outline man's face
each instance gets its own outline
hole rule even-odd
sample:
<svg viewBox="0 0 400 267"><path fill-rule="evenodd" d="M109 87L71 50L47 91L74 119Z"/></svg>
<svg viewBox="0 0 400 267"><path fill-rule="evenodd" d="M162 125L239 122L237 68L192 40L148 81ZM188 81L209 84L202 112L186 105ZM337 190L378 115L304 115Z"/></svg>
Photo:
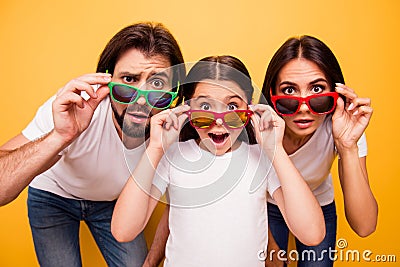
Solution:
<svg viewBox="0 0 400 267"><path fill-rule="evenodd" d="M167 76L171 76L169 70L165 70L171 66L168 58L158 55L147 57L137 49L131 49L122 54L116 64L112 79L113 82L127 84L143 90L158 90L169 91L171 87L170 81ZM146 101L145 97L141 95L136 102L129 104L123 104L115 101L111 101L113 112L113 120L118 132L133 138L144 138L149 129L149 125L150 117L160 111L149 106ZM161 71L163 74L168 73L168 75L158 75Z"/></svg>

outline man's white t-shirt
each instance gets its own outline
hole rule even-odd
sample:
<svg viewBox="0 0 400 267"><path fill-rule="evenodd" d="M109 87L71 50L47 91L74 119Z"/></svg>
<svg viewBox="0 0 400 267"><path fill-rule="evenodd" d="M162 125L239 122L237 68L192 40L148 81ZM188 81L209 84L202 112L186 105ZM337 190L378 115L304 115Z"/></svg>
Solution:
<svg viewBox="0 0 400 267"><path fill-rule="evenodd" d="M96 201L108 201L115 200L119 195L128 178L145 150L145 144L136 148L128 151L123 144L115 128L112 118L112 111L109 96L100 103L95 111L89 127L70 145L59 154L63 156L56 164L46 171L38 175L30 184L31 187L50 192L66 198L91 200ZM54 127L52 115L52 105L55 95L39 108L34 118L22 132L23 135L30 140L36 139L51 131Z"/></svg>
<svg viewBox="0 0 400 267"><path fill-rule="evenodd" d="M167 152L158 165L153 183L162 193L167 192L167 196L170 206L169 223L170 233L166 247L166 259L163 266L183 267L194 266L228 266L232 267L255 266L264 266L264 262L258 258L267 247L268 228L266 206L266 198L267 190L271 195L280 185L269 160L262 153L259 145L249 145L243 142L238 149L220 156L215 156L199 147L193 139L188 141L174 144Z"/></svg>
<svg viewBox="0 0 400 267"><path fill-rule="evenodd" d="M332 134L332 121L331 116L328 116L323 123L306 143L295 152L288 156L299 171L309 186L321 206L327 205L333 202L334 198L334 190L330 171L334 160L337 155ZM359 157L363 157L367 155L367 146L365 134L363 134L357 143L358 149ZM274 204L276 204L274 200L269 195L268 201Z"/></svg>

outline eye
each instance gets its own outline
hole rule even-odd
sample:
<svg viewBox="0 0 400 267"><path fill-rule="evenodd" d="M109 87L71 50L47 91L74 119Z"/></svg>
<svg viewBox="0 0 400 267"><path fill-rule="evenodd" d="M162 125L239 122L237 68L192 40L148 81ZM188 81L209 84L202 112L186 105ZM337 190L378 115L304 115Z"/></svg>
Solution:
<svg viewBox="0 0 400 267"><path fill-rule="evenodd" d="M230 110L234 110L238 109L238 104L236 103L230 103L227 105L227 109Z"/></svg>
<svg viewBox="0 0 400 267"><path fill-rule="evenodd" d="M137 80L132 76L123 76L122 78L124 82L125 83L127 83L128 84L137 82Z"/></svg>
<svg viewBox="0 0 400 267"><path fill-rule="evenodd" d="M320 85L315 85L311 88L311 92L315 94L322 93L325 89L325 87Z"/></svg>
<svg viewBox="0 0 400 267"><path fill-rule="evenodd" d="M165 82L163 80L159 79L151 79L153 80L149 81L149 85L152 87L150 88L156 90L160 90L164 89L165 85Z"/></svg>
<svg viewBox="0 0 400 267"><path fill-rule="evenodd" d="M292 87L286 87L282 89L282 92L286 95L293 95L295 93L295 89Z"/></svg>
<svg viewBox="0 0 400 267"><path fill-rule="evenodd" d="M200 109L203 110L210 110L211 109L211 105L208 103L204 102L200 104Z"/></svg>

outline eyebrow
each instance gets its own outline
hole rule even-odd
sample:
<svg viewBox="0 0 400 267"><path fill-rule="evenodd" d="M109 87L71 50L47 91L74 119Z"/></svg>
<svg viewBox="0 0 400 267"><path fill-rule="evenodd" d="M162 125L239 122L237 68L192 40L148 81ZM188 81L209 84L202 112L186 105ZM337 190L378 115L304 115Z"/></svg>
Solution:
<svg viewBox="0 0 400 267"><path fill-rule="evenodd" d="M117 74L121 77L122 76L130 76L136 78L134 79L139 79L141 77L142 73L135 73L137 74L128 71L124 71ZM150 74L149 79L154 77L163 77L167 79L171 78L164 72L160 72L152 71Z"/></svg>
<svg viewBox="0 0 400 267"><path fill-rule="evenodd" d="M326 79L322 78L318 78L314 80L308 83L311 84L315 84L321 82L329 83L328 82ZM289 81L284 81L280 83L279 86L284 85L296 85L296 83Z"/></svg>

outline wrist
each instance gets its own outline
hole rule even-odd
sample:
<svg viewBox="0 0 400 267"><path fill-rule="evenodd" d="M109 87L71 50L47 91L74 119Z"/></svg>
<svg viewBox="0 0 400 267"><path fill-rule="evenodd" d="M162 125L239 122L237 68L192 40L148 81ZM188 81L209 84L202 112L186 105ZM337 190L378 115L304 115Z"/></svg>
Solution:
<svg viewBox="0 0 400 267"><path fill-rule="evenodd" d="M73 142L74 138L66 138L58 133L53 129L49 134L45 137L46 141L50 143L51 147L60 149L60 151L66 147Z"/></svg>

